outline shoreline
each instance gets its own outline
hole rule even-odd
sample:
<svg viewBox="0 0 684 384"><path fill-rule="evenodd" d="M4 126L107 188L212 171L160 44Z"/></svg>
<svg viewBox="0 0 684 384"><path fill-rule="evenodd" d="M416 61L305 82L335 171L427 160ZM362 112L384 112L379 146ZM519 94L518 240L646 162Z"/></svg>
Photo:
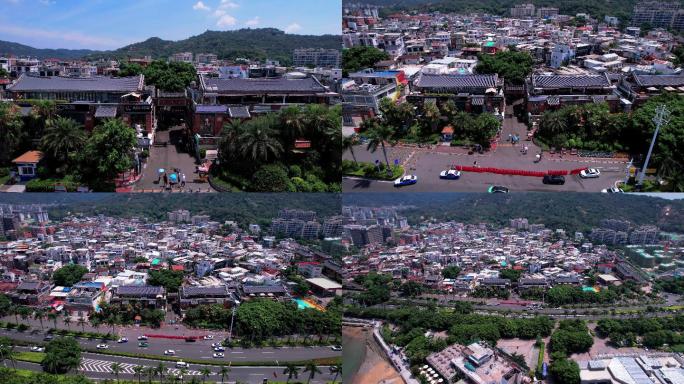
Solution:
<svg viewBox="0 0 684 384"><path fill-rule="evenodd" d="M360 342L363 342L365 349L364 359L359 366L358 370L351 375L350 383L367 384L404 384L404 381L385 355L383 350L377 343L374 338L371 329L363 327L357 327L345 326L343 329L343 337L347 337L355 339Z"/></svg>

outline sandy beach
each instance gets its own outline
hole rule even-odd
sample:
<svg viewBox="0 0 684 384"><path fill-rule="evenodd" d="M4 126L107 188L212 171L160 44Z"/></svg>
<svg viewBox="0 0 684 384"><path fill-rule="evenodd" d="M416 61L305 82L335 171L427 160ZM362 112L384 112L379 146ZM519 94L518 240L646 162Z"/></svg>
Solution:
<svg viewBox="0 0 684 384"><path fill-rule="evenodd" d="M386 359L382 350L374 340L372 334L369 329L358 327L343 327L343 338L349 337L365 343L365 358L356 373L352 375L350 381L345 381L345 383L364 384L402 384L405 382L394 368Z"/></svg>

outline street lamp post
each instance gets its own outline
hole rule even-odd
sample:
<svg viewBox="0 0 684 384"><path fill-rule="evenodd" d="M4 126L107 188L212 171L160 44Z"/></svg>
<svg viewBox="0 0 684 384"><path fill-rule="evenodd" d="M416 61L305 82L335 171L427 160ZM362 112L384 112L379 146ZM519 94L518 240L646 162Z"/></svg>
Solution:
<svg viewBox="0 0 684 384"><path fill-rule="evenodd" d="M643 181L648 165L657 136L661 127L665 125L669 122L669 117L670 113L664 104L660 104L656 109L656 113L652 120L656 124L656 128L653 135L647 155L647 156L642 168L637 185L640 189L643 185Z"/></svg>
<svg viewBox="0 0 684 384"><path fill-rule="evenodd" d="M240 302L237 300L235 300L234 303L232 310L231 321L229 330L229 334L228 338L229 342L232 342L233 330L234 318L236 313L236 309Z"/></svg>

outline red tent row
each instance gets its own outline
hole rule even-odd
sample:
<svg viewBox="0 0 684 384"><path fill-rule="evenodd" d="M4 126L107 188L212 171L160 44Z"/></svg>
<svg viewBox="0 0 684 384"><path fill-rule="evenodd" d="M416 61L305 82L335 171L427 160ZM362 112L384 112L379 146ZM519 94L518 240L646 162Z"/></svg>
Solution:
<svg viewBox="0 0 684 384"><path fill-rule="evenodd" d="M492 173L506 175L514 175L523 176L542 177L548 175L561 175L578 174L582 170L587 168L581 168L570 170L558 170L536 171L497 168L489 167L482 167L466 166L456 165L455 169L459 171L481 173Z"/></svg>

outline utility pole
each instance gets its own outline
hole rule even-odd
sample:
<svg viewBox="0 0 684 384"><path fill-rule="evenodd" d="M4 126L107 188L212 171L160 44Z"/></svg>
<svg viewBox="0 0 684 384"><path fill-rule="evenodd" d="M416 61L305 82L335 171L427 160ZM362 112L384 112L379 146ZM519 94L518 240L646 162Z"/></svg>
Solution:
<svg viewBox="0 0 684 384"><path fill-rule="evenodd" d="M234 304L232 310L231 320L229 332L229 337L228 335L229 342L232 342L233 330L234 317L235 317L237 306L239 305L239 301L238 300L234 300Z"/></svg>
<svg viewBox="0 0 684 384"><path fill-rule="evenodd" d="M643 181L648 165L657 136L661 127L668 124L670 112L669 112L664 104L660 104L656 109L656 113L652 120L656 124L656 128L648 151L647 156L642 168L637 185L640 189L643 185Z"/></svg>

